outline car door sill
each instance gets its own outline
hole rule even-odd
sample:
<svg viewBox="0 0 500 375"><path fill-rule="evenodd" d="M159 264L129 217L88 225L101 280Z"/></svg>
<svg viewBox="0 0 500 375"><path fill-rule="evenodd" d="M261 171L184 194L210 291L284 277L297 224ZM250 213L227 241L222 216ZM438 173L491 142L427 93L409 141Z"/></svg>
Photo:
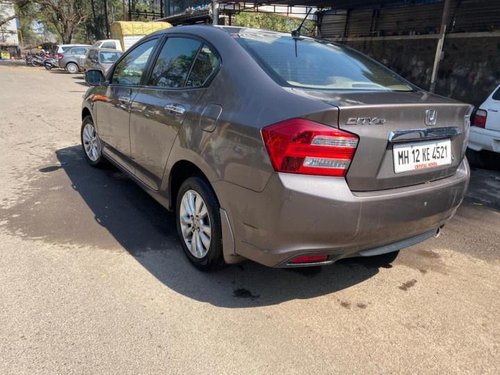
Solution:
<svg viewBox="0 0 500 375"><path fill-rule="evenodd" d="M138 185L155 200L168 210L170 210L169 207L170 203L168 197L164 196L160 190L152 188L146 184L133 173L129 168L133 166L118 155L120 154L111 147L106 145L103 150L103 156L119 169L123 172L133 181Z"/></svg>

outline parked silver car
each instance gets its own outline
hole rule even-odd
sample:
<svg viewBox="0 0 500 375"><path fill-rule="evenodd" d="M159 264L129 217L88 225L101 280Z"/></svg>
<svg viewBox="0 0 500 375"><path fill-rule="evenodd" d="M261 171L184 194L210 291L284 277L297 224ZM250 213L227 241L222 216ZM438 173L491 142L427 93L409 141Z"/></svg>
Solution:
<svg viewBox="0 0 500 375"><path fill-rule="evenodd" d="M247 258L271 267L293 267L330 264L345 257L385 255L392 260L399 250L434 236L454 214L462 201L469 179L469 168L465 158L471 106L423 91L371 59L349 48L324 41L266 31L231 27L186 26L168 29L147 36L124 54L111 69L106 80L99 71L91 70L86 73L86 81L93 86L83 100L81 138L85 158L90 165L98 166L105 158L118 166L165 207L176 212L177 229L185 254L194 265L205 270Z"/></svg>
<svg viewBox="0 0 500 375"><path fill-rule="evenodd" d="M82 71L84 66L85 62L86 55L90 47L79 46L73 47L61 54L58 54L59 62L59 67L67 70L69 73L74 74Z"/></svg>
<svg viewBox="0 0 500 375"><path fill-rule="evenodd" d="M109 69L113 64L123 53L114 49L93 48L89 49L86 57L84 66L84 70L89 70L93 69L100 70L105 76Z"/></svg>

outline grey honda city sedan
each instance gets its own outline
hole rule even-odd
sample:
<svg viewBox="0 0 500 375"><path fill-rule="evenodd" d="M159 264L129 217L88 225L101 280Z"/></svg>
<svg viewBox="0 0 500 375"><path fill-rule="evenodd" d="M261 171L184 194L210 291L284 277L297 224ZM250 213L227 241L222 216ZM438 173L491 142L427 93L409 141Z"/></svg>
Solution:
<svg viewBox="0 0 500 375"><path fill-rule="evenodd" d="M125 172L161 204L176 213L177 228L184 251L191 262L203 271L248 259L273 267L325 266L343 258L359 256L384 256L392 260L399 250L433 237L454 214L462 201L469 181L469 168L464 155L467 143L471 106L421 90L373 60L351 49L325 41L255 29L195 25L171 28L145 37L125 53L104 76L96 69L86 72L86 80L91 86L83 100L81 138L85 159L95 167L107 159Z"/></svg>

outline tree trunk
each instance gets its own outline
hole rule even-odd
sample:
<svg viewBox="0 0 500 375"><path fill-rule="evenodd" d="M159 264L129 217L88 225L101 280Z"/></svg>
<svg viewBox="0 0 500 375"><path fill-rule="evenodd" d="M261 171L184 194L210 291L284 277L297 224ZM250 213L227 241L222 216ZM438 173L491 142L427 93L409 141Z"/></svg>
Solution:
<svg viewBox="0 0 500 375"><path fill-rule="evenodd" d="M63 42L63 44L71 44L74 30L73 24L67 23L63 26L63 34L61 35Z"/></svg>
<svg viewBox="0 0 500 375"><path fill-rule="evenodd" d="M108 40L110 36L110 28L108 15L108 11L107 0L104 0L104 12L106 31L106 36Z"/></svg>
<svg viewBox="0 0 500 375"><path fill-rule="evenodd" d="M91 6L93 18L94 25L97 22L96 19L95 4L95 0L91 0Z"/></svg>

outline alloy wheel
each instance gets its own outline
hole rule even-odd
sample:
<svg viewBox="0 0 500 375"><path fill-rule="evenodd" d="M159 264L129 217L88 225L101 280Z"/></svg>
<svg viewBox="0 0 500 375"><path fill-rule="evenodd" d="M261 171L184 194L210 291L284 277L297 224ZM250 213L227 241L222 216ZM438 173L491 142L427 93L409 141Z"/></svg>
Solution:
<svg viewBox="0 0 500 375"><path fill-rule="evenodd" d="M96 132L94 125L90 123L86 123L84 127L82 135L82 138L85 152L87 156L92 162L97 162L101 154L101 144Z"/></svg>
<svg viewBox="0 0 500 375"><path fill-rule="evenodd" d="M185 192L181 200L179 217L182 235L184 241L188 250L195 258L200 259L204 258L207 254L210 248L212 235L212 228L206 204L201 195L194 190L190 189Z"/></svg>
<svg viewBox="0 0 500 375"><path fill-rule="evenodd" d="M69 63L67 66L67 69L69 73L74 74L78 72L78 67L77 65L73 63Z"/></svg>

